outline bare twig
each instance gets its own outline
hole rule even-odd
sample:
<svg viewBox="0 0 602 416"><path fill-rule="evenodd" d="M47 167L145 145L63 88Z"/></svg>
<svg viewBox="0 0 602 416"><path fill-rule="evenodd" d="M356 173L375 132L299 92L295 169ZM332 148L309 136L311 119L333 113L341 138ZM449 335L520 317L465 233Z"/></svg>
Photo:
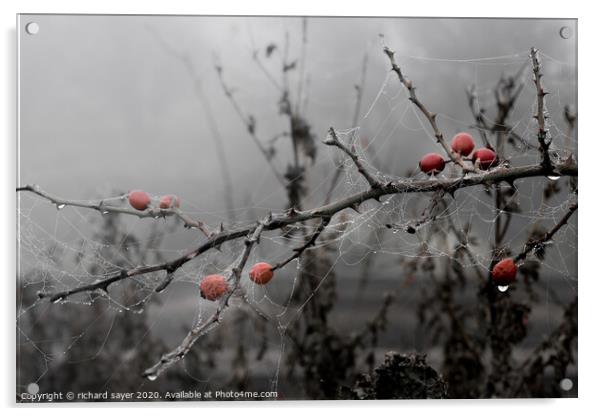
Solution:
<svg viewBox="0 0 602 416"><path fill-rule="evenodd" d="M307 46L307 26L308 22L305 16L302 20L302 40L301 55L299 59L299 76L295 109L295 113L299 114L302 100L304 79L305 79L305 65Z"/></svg>
<svg viewBox="0 0 602 416"><path fill-rule="evenodd" d="M571 203L567 212L559 221L554 227L547 232L540 238L536 240L530 240L526 243L522 252L515 257L515 261L524 260L530 252L535 250L537 252L546 242L550 241L559 230L565 225L576 210L577 210L578 206L577 202L573 202L575 203Z"/></svg>
<svg viewBox="0 0 602 416"><path fill-rule="evenodd" d="M395 230L402 230L411 234L415 234L419 227L425 224L436 220L439 213L435 212L435 210L439 204L444 202L445 192L446 191L440 190L433 194L427 206L423 210L419 219L402 224L393 223L384 225L388 228Z"/></svg>
<svg viewBox="0 0 602 416"><path fill-rule="evenodd" d="M269 71L262 62L259 58L257 49L256 51L255 49L252 54L253 59L269 81L276 89L282 92L283 88L281 85L279 85L275 78Z"/></svg>
<svg viewBox="0 0 602 416"><path fill-rule="evenodd" d="M487 137L486 131L491 129L487 125L485 120L483 116L484 112L478 105L475 85L473 84L470 89L467 89L467 95L469 103L469 107L472 113L476 123L476 128L480 135L483 142L484 146L488 148L493 149Z"/></svg>
<svg viewBox="0 0 602 416"><path fill-rule="evenodd" d="M352 127L356 127L358 125L365 84L368 59L368 53L366 52L363 59L361 75L359 84L355 85L356 95L356 101L354 113L352 120ZM342 158L337 162L335 171L325 197L324 204L330 203L334 190L344 170L344 161Z"/></svg>
<svg viewBox="0 0 602 416"><path fill-rule="evenodd" d="M461 167L463 172L474 172L475 169L465 164L460 155L453 152L445 140L443 135L438 126L436 120L436 114L429 111L425 106L417 97L416 92L411 80L405 76L403 74L399 66L396 62L394 55L394 51L385 46L384 51L390 61L392 69L397 75L401 83L405 86L409 93L409 99L423 114L429 122L433 130L437 142L442 146L448 157Z"/></svg>
<svg viewBox="0 0 602 416"><path fill-rule="evenodd" d="M537 92L537 112L534 116L538 124L538 132L537 137L539 144L539 148L542 159L542 165L549 171L553 169L552 163L548 151L552 140L548 140L548 131L546 127L545 103L544 99L548 93L544 91L541 81L542 76L541 67L538 55L538 50L531 47L530 58L531 56L534 77L534 81Z"/></svg>
<svg viewBox="0 0 602 416"><path fill-rule="evenodd" d="M202 80L188 55L180 52L171 47L155 30L150 30L165 51L177 60L181 62L193 83L195 96L203 109L211 131L211 137L214 142L224 185L224 196L227 210L228 219L234 220L233 181L231 177L229 164L226 155L223 143L223 139L214 117L212 107L203 90Z"/></svg>
<svg viewBox="0 0 602 416"><path fill-rule="evenodd" d="M355 85L356 95L356 100L353 118L352 121L352 126L355 127L358 123L362 104L363 96L365 88L365 84L367 71L368 59L368 54L367 51L364 55L362 62L361 76L360 79L359 84Z"/></svg>
<svg viewBox="0 0 602 416"><path fill-rule="evenodd" d="M16 188L16 192L32 192L56 205L58 209L69 206L84 208L95 210L104 215L112 213L130 215L142 218L164 218L172 216L179 218L186 227L200 230L205 236L209 237L211 233L201 221L195 220L185 214L178 208L174 207L166 209L162 209L157 207L150 207L143 211L141 211L129 208L110 205L104 199L97 202L84 202L76 200L65 199L51 194L43 190L38 185L28 185Z"/></svg>
<svg viewBox="0 0 602 416"><path fill-rule="evenodd" d="M502 76L494 90L494 94L496 101L498 110L496 119L488 121L485 115L485 110L479 107L474 83L467 91L467 95L470 109L475 121L474 127L478 130L485 146L492 149L496 150L501 157L504 143L502 139L503 135L508 135L528 149L538 149L522 137L505 123L518 98L524 87L524 82L522 75L529 61L525 60L515 75L506 78ZM495 149L487 137L487 132L498 135L498 144ZM517 81L520 77L521 81Z"/></svg>
<svg viewBox="0 0 602 416"><path fill-rule="evenodd" d="M248 259L253 246L258 243L261 233L269 218L256 225L251 235L245 241L245 247L241 256L237 264L232 268L230 278L231 282L229 291L222 297L216 310L209 319L203 319L200 313L197 321L193 327L182 341L180 345L168 353L164 354L156 364L144 371L143 376L151 380L155 379L163 372L176 363L185 356L199 338L218 325L223 313L228 307L230 299L239 286L242 271Z"/></svg>
<svg viewBox="0 0 602 416"><path fill-rule="evenodd" d="M343 143L339 139L334 129L335 128L330 127L328 136L323 142L324 144L337 147L340 149L350 157L356 166L360 174L362 174L372 188L375 189L382 187L382 183L371 175L363 165L354 149Z"/></svg>
<svg viewBox="0 0 602 416"><path fill-rule="evenodd" d="M316 242L320 235L328 225L332 217L323 217L320 223L306 243L299 247L293 249L293 254L284 260L276 264L272 268L272 270L276 270L285 266L293 260L298 258L302 255L304 251L311 247L315 245Z"/></svg>
<svg viewBox="0 0 602 416"><path fill-rule="evenodd" d="M268 163L272 171L282 186L286 187L287 183L281 174L276 168L273 162L273 153L266 149L256 134L256 122L254 117L245 115L242 109L234 97L231 89L227 86L223 77L223 69L220 65L216 64L215 67L221 85L225 95L231 103L237 114L246 127L248 133Z"/></svg>

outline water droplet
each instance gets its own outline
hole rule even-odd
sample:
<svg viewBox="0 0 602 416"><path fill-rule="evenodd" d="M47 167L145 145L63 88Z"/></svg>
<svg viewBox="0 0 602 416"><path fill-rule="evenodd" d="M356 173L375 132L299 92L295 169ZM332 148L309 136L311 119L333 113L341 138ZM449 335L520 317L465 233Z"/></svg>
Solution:
<svg viewBox="0 0 602 416"><path fill-rule="evenodd" d="M64 208L65 206L65 204L57 204L57 210L60 210Z"/></svg>
<svg viewBox="0 0 602 416"><path fill-rule="evenodd" d="M573 384L572 380L568 378L565 378L560 381L560 388L565 391L569 391L573 388Z"/></svg>
<svg viewBox="0 0 602 416"><path fill-rule="evenodd" d="M497 286L497 288L501 293L502 291L502 293L507 291L509 287L509 286L505 285L507 286L503 286L499 285L501 286Z"/></svg>
<svg viewBox="0 0 602 416"><path fill-rule="evenodd" d="M552 181L557 181L562 176L558 175L550 175L546 176L547 178L548 179Z"/></svg>
<svg viewBox="0 0 602 416"><path fill-rule="evenodd" d="M155 381L157 378L157 376L153 374L149 374L147 377L148 380L151 381Z"/></svg>

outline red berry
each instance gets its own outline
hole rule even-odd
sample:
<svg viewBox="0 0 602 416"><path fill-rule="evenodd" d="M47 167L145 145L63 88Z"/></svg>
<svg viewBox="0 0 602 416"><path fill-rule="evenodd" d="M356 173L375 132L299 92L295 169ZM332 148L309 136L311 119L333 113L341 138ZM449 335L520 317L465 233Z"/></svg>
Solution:
<svg viewBox="0 0 602 416"><path fill-rule="evenodd" d="M469 133L463 132L456 134L452 140L451 145L453 151L463 156L468 156L473 150L475 146L474 141L472 137Z"/></svg>
<svg viewBox="0 0 602 416"><path fill-rule="evenodd" d="M474 152L472 159L475 165L478 161L480 169L486 170L495 165L497 158L496 153L490 149L486 148L480 148Z"/></svg>
<svg viewBox="0 0 602 416"><path fill-rule="evenodd" d="M429 153L424 156L419 163L419 166L422 171L427 174L437 174L444 170L445 166L445 162L442 156L436 153Z"/></svg>
<svg viewBox="0 0 602 416"><path fill-rule="evenodd" d="M128 198L130 205L134 208L142 211L146 209L150 205L151 199L149 195L145 191L136 190L130 192Z"/></svg>
<svg viewBox="0 0 602 416"><path fill-rule="evenodd" d="M224 276L215 274L213 275L208 275L203 278L200 283L200 287L201 297L211 301L215 301L224 295L229 290L229 286Z"/></svg>
<svg viewBox="0 0 602 416"><path fill-rule="evenodd" d="M264 285L268 283L273 277L273 272L272 267L269 263L261 262L254 265L251 269L249 273L249 278L255 283L260 285Z"/></svg>
<svg viewBox="0 0 602 416"><path fill-rule="evenodd" d="M173 207L178 208L180 207L180 198L174 195L165 195L160 198L159 207L162 209L168 209Z"/></svg>
<svg viewBox="0 0 602 416"><path fill-rule="evenodd" d="M494 283L500 286L506 286L515 281L516 280L517 266L512 258L505 258L498 262L493 268L492 272L492 276Z"/></svg>

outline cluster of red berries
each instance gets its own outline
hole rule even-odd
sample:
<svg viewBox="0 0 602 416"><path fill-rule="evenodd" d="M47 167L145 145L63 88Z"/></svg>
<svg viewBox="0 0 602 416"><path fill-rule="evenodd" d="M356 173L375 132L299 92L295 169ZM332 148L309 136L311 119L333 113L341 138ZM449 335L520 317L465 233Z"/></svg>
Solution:
<svg viewBox="0 0 602 416"><path fill-rule="evenodd" d="M220 298L228 292L229 288L228 282L224 276L216 274L205 276L200 283L200 289L201 297L210 301L214 301ZM261 262L254 265L249 272L249 279L259 285L266 285L273 277L274 273L271 265L265 262Z"/></svg>
<svg viewBox="0 0 602 416"><path fill-rule="evenodd" d="M443 157L436 153L428 153L423 157L419 163L420 169L425 173L431 175L436 175L443 171L446 163ZM475 143L472 137L469 133L461 132L454 136L451 145L452 151L462 156L469 156L473 151L475 147ZM492 150L488 148L482 148L475 150L472 156L472 162L480 168L485 170L495 165L497 158L496 153Z"/></svg>
<svg viewBox="0 0 602 416"><path fill-rule="evenodd" d="M134 209L142 211L146 210L151 204L151 198L149 194L143 191L139 190L135 190L130 192L128 196L128 200L130 204ZM181 202L179 197L174 195L165 195L160 198L159 203L159 208L162 209L179 208Z"/></svg>

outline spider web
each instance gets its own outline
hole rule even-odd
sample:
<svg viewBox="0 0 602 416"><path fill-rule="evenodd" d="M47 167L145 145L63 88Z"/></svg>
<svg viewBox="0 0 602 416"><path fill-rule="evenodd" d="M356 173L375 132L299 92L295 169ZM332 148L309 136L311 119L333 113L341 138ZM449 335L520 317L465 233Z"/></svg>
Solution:
<svg viewBox="0 0 602 416"><path fill-rule="evenodd" d="M109 362L113 348L123 348L114 367L100 371L94 389L118 389L114 383L121 366L128 364L145 343L160 340L164 347L140 358L147 368L160 359L160 354L176 346L197 318L209 319L216 305L197 296L200 277L214 273L228 274L244 248L243 240L230 241L193 259L175 272L170 286L158 295L155 290L165 278L165 272L147 273L111 285L108 291L83 292L52 304L34 294L59 292L98 281L112 272L180 257L205 240L197 230L184 229L178 219L143 219L96 212L82 208L55 205L32 194L21 193L18 212L19 298L17 314L18 350L33 363L20 365L17 391L28 391L32 383L45 387L45 380L64 363L81 365L80 369ZM360 288L364 296L372 296L369 280L381 275L391 289L400 285L400 281L428 288L428 281L409 282L399 263L431 258L441 266L452 257L466 270L477 269L486 275L490 266L496 219L505 214L482 186L460 190L452 197L445 195L445 207L429 208L433 194L396 194L363 203L358 212L348 209L337 214L313 248L278 272L272 284L263 287L252 284L247 277L249 267L260 260L274 264L289 255L292 248L302 245L317 225L312 222L296 223L292 232L265 231L242 273L241 285L219 325L199 341L182 363L167 371L182 374L188 385L215 386L228 380L235 347L225 345L243 337L247 348L247 378L258 376L264 389L278 392L291 343L288 332L337 270L337 282ZM386 65L374 65L381 72L373 86L367 86L358 125L334 127L342 142L354 145L362 163L381 181L451 178L461 173L450 164L437 178L427 178L411 160L417 160L425 150L441 152L429 126ZM550 229L566 211L570 201L567 178L532 178L502 185L500 189L514 188L512 224L504 244L513 254L520 251L534 226ZM576 224L568 223L547 246L545 261L529 256L528 261L539 261L545 297L542 307L549 333L559 317L551 293L559 289L576 295ZM470 70L479 108L495 109L496 103L490 82L491 74L514 73L529 59L527 50L507 55L460 59L395 55L399 63L417 68L435 63L445 71ZM321 146L307 179L306 207L320 206L336 166L342 161L342 175L333 199L361 192L367 185L351 160L344 158L339 150ZM526 142L505 147L504 157L512 167L538 163L536 101L529 65L518 79L526 84L509 118L512 130ZM544 79L551 92L547 97L547 124L553 141L550 149L555 161L577 152L576 135L568 135L562 119L564 99L572 87ZM270 190L236 213L239 219L232 221L227 213L206 212L182 195L182 211L215 227L222 221L228 229L247 227L269 211L282 211L282 206L268 206L263 202L282 190ZM304 258L328 249L329 266L314 277L317 284L299 300ZM438 120L447 140L458 131L470 131L479 143L478 132L468 112L464 119L438 105ZM111 346L123 315L143 315L144 330L125 346ZM127 206L127 192L120 190L101 191L98 198L80 202ZM542 53L543 70L563 74L569 64ZM458 233L431 238L432 228L442 224L454 224ZM416 79L419 93L429 108L436 95ZM549 198L543 198L543 188L558 181L565 189ZM137 379L129 387L137 391L153 390L153 381ZM82 342L94 346L87 354L71 355ZM473 257L453 257L458 245L473 252ZM250 352L266 348L266 356L255 363ZM455 85L451 92L466 106L462 89ZM341 70L330 68L319 73L335 79ZM257 190L270 173L258 172ZM275 163L285 166L287 154L277 154ZM349 303L350 290L344 290L340 296ZM450 85L435 84L441 95ZM252 329L255 324L267 326L258 333ZM310 97L308 107L324 97ZM494 110L484 116L493 123ZM339 318L349 310L336 310ZM161 195L152 195L154 205ZM423 342L415 341L417 351Z"/></svg>

